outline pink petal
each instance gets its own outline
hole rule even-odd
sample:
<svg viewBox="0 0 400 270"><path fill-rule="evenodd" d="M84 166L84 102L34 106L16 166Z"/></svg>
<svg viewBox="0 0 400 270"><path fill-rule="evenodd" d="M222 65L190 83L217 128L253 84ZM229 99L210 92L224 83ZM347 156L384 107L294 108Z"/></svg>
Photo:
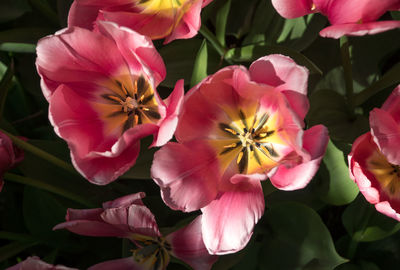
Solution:
<svg viewBox="0 0 400 270"><path fill-rule="evenodd" d="M381 108L381 109L386 111L389 112L397 123L400 124L400 85L396 87L391 94L384 103Z"/></svg>
<svg viewBox="0 0 400 270"><path fill-rule="evenodd" d="M61 83L76 82L84 81L93 83L102 79L105 79L118 72L125 72L127 68L125 60L121 56L121 54L113 41L98 33L91 32L85 29L71 27L73 28L61 30L54 35L43 38L38 42L36 64L38 72L42 79L41 83L43 92L47 100Z"/></svg>
<svg viewBox="0 0 400 270"><path fill-rule="evenodd" d="M24 152L13 144L11 140L7 135L0 131L0 191L1 191L4 184L3 179L3 174L10 169L17 165L17 163L21 162L23 160L24 156Z"/></svg>
<svg viewBox="0 0 400 270"><path fill-rule="evenodd" d="M218 178L218 164L216 161L214 150L201 141L192 141L184 144L172 143L167 144L155 153L151 171L152 177L161 188L162 196L165 203L172 209L186 211L193 211L205 206L214 199L217 194Z"/></svg>
<svg viewBox="0 0 400 270"><path fill-rule="evenodd" d="M320 35L323 37L333 38L337 39L343 36L356 36L371 35L397 28L400 28L400 21L378 21L376 22L368 22L359 24L359 23L338 24L327 27L320 31Z"/></svg>
<svg viewBox="0 0 400 270"><path fill-rule="evenodd" d="M272 4L278 13L283 17L289 19L300 17L309 14L313 12L312 9L313 0L272 0Z"/></svg>
<svg viewBox="0 0 400 270"><path fill-rule="evenodd" d="M163 81L166 75L166 69L163 61L160 55L159 55L150 38L139 34L136 32L127 28L118 26L117 24L109 22L99 21L98 24L99 31L113 40L114 40L116 45L131 69L131 74L139 74L143 71L151 70L151 75L155 79L154 83L156 87L161 81Z"/></svg>
<svg viewBox="0 0 400 270"><path fill-rule="evenodd" d="M305 150L309 152L311 156L311 160L300 164L292 168L288 168L283 165L280 166L274 175L270 176L271 183L280 190L294 190L304 188L311 180L319 168L319 166L324 154L329 140L327 127L321 125L317 125L305 131L303 137L303 146Z"/></svg>
<svg viewBox="0 0 400 270"><path fill-rule="evenodd" d="M216 261L218 257L209 254L204 244L202 236L201 227L202 229L201 220L201 215L188 225L183 228L168 235L166 239L170 244L172 248L171 254L185 262L195 269L198 270L209 270Z"/></svg>
<svg viewBox="0 0 400 270"><path fill-rule="evenodd" d="M260 181L244 181L237 184L231 189L222 193L213 201L208 205L202 209L203 214L202 219L202 230L204 242L210 254L225 254L237 252L246 246L251 237L254 226L258 221L264 212L264 199Z"/></svg>
<svg viewBox="0 0 400 270"><path fill-rule="evenodd" d="M313 0L316 7L320 12L327 16L331 24L335 25L351 23L356 23L362 20L362 23L371 22L376 20L380 17L399 0L333 0Z"/></svg>
<svg viewBox="0 0 400 270"><path fill-rule="evenodd" d="M60 265L54 265L56 266L47 263L40 260L39 257L33 256L34 257L29 257L25 260L19 263L18 264L6 269L7 270L78 270L75 268L71 268Z"/></svg>
<svg viewBox="0 0 400 270"><path fill-rule="evenodd" d="M161 146L167 143L172 138L177 126L179 114L180 114L182 109L184 96L184 90L183 86L184 86L183 80L179 80L176 84L174 90L170 95L165 101L167 108L166 116L163 121L159 125L160 127L158 132L156 135L152 146Z"/></svg>
<svg viewBox="0 0 400 270"><path fill-rule="evenodd" d="M142 206L144 205L142 201L142 199L146 196L144 192L140 192L128 195L116 199L112 201L110 201L103 203L103 209L117 208L128 207L133 204Z"/></svg>
<svg viewBox="0 0 400 270"><path fill-rule="evenodd" d="M262 83L276 87L281 91L287 90L291 90L299 93L305 95L307 94L308 78L309 71L305 67L297 65L292 59L286 56L277 54L262 57L252 63L249 69L250 75L252 80L258 83Z"/></svg>
<svg viewBox="0 0 400 270"><path fill-rule="evenodd" d="M381 109L376 108L370 112L370 118L371 132L373 136L375 142L379 147L381 151L385 156L390 163L395 164L400 164L400 153L395 146L400 145L400 128L399 124L395 121L390 113L385 111Z"/></svg>
<svg viewBox="0 0 400 270"><path fill-rule="evenodd" d="M182 20L176 27L169 36L166 37L164 44L166 44L176 39L188 39L194 37L197 33L200 27L201 23L200 13L203 5L203 1L197 0L192 4L187 12L183 15Z"/></svg>
<svg viewBox="0 0 400 270"><path fill-rule="evenodd" d="M88 270L149 270L148 268L135 262L133 257L128 257L126 258L112 260L100 263L90 267Z"/></svg>
<svg viewBox="0 0 400 270"><path fill-rule="evenodd" d="M396 210L392 208L392 205L387 201L382 201L384 202L380 202L375 205L376 210L398 221L400 221L400 213L396 212Z"/></svg>

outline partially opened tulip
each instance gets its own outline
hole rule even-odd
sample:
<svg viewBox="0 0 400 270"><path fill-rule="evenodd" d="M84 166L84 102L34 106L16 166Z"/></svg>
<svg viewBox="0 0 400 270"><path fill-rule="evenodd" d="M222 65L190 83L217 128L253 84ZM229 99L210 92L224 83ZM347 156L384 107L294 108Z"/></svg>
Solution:
<svg viewBox="0 0 400 270"><path fill-rule="evenodd" d="M289 58L281 55L271 55L259 59L252 64L249 70L242 66L229 66L206 78L191 90L186 97L176 133L177 143L169 143L156 152L151 170L153 178L161 188L162 196L165 203L173 209L185 211L202 210L202 231L205 244L211 254L223 254L235 252L243 248L250 239L254 226L263 214L264 208L264 198L260 181L269 179L275 187L284 190L293 190L305 187L316 172L328 142L327 129L322 126L315 126L303 132L303 120L308 110L307 89L308 71Z"/></svg>
<svg viewBox="0 0 400 270"><path fill-rule="evenodd" d="M299 17L316 12L319 12L327 17L331 25L320 32L320 35L324 37L339 38L342 36L362 36L368 34L375 34L400 27L400 21L393 20L383 21L377 21L383 14L390 10L400 10L400 0L272 0L272 4L280 15L289 19Z"/></svg>
<svg viewBox="0 0 400 270"><path fill-rule="evenodd" d="M375 108L370 114L370 119L371 131L359 137L353 144L352 151L349 155L349 162L350 174L367 200L380 212L399 221L400 221L400 157L398 147L400 140L400 84L389 97L383 105L381 109Z"/></svg>
<svg viewBox="0 0 400 270"><path fill-rule="evenodd" d="M202 8L213 0L148 0L144 1L140 0L104 0L100 1L96 0L75 0L72 5L70 11L68 21L69 26L77 26L92 29L95 27L94 21L99 20L111 21L123 26L128 27L144 35L148 36L152 39L159 39L166 38L166 43L176 39L185 39L190 38L196 35L201 23L200 14Z"/></svg>
<svg viewBox="0 0 400 270"><path fill-rule="evenodd" d="M6 269L7 270L77 270L76 268L64 267L66 266L58 265L52 265L42 261L37 257L33 256L35 257L29 257L25 260L21 262L16 265Z"/></svg>
<svg viewBox="0 0 400 270"><path fill-rule="evenodd" d="M179 81L169 98L163 101L159 96L156 90L157 85L164 79L166 71L161 57L157 52L150 39L131 30L109 22L99 22L97 31L92 32L86 29L75 27L62 30L54 35L46 37L40 40L37 47L37 69L40 76L43 93L49 103L49 117L57 134L67 141L70 148L72 161L76 169L92 183L102 185L111 182L130 168L135 162L139 153L140 139L149 135L154 135L153 145L158 146L163 145L173 136L183 95L183 81Z"/></svg>
<svg viewBox="0 0 400 270"><path fill-rule="evenodd" d="M201 231L201 218L197 218L187 226L169 234L164 237L160 233L154 216L141 200L146 195L143 193L136 193L103 204L103 208L79 210L73 209L68 209L66 218L67 222L57 225L54 229L67 229L72 232L82 235L91 236L98 236L119 237L126 238L132 241L137 248L132 251L132 256L126 258L103 262L88 268L91 270L105 270L109 269L130 270L165 270L170 260L170 255L178 258L185 262L196 270L206 270L211 269L212 264L217 260L217 256L209 255L203 243Z"/></svg>
<svg viewBox="0 0 400 270"><path fill-rule="evenodd" d="M23 151L16 147L8 136L2 132L0 132L0 191L1 191L4 184L3 180L3 176L5 172L13 167L18 163L22 161L24 157Z"/></svg>

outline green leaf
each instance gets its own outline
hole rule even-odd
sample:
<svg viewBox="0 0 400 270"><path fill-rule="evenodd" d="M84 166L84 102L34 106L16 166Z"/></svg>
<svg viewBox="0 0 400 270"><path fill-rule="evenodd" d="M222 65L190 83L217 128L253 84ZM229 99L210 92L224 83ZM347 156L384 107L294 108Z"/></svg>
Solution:
<svg viewBox="0 0 400 270"><path fill-rule="evenodd" d="M343 96L332 90L318 90L313 93L310 98L310 109L307 115L307 119L311 127L312 125L323 124L328 128L331 139L337 141L351 143L359 136L369 130L369 123L368 118L360 114L356 114L354 118L349 113L346 102Z"/></svg>
<svg viewBox="0 0 400 270"><path fill-rule="evenodd" d="M226 26L230 9L231 5L231 0L228 0L220 9L216 17L216 36L218 40L223 47L225 47L226 43L225 42L225 38Z"/></svg>
<svg viewBox="0 0 400 270"><path fill-rule="evenodd" d="M207 45L207 41L204 39L197 54L196 59L194 65L191 81L191 88L207 76L208 54Z"/></svg>
<svg viewBox="0 0 400 270"><path fill-rule="evenodd" d="M4 43L1 43L0 46L0 51L14 52L17 53L36 53L36 46L35 44L17 43L8 42Z"/></svg>
<svg viewBox="0 0 400 270"><path fill-rule="evenodd" d="M165 62L168 76L166 78L161 84L162 85L171 88L173 88L176 82L180 79L184 79L186 83L189 83L191 80L194 63L194 56L193 52L197 52L201 45L202 41L195 39L188 40L178 40L171 43L167 45L162 47L159 51ZM208 53L209 57L209 71L213 71L217 69L218 65L218 61L219 57L217 55L214 51L210 50Z"/></svg>
<svg viewBox="0 0 400 270"><path fill-rule="evenodd" d="M4 109L5 103L7 96L8 91L12 83L12 81L14 73L14 62L15 61L11 60L10 64L7 68L0 82L0 119L2 118Z"/></svg>
<svg viewBox="0 0 400 270"><path fill-rule="evenodd" d="M336 251L330 234L328 230L317 213L312 209L297 203L287 202L289 203L276 204L266 211L265 217L267 233L264 237L263 246L259 259L259 269L300 270L308 269L321 270L331 270L336 266L347 261L338 255Z"/></svg>
<svg viewBox="0 0 400 270"><path fill-rule="evenodd" d="M343 213L342 217L342 221L344 226L349 234L355 240L359 242L363 242L376 241L387 237L400 230L400 223L397 221L382 214L376 210L374 206L367 202L363 196L359 196L353 203L349 205Z"/></svg>
<svg viewBox="0 0 400 270"><path fill-rule="evenodd" d="M9 21L14 20L20 17L27 12L31 10L27 1L25 0L2 0L0 3L0 11L1 9L0 16L0 23L3 23Z"/></svg>
<svg viewBox="0 0 400 270"><path fill-rule="evenodd" d="M286 55L290 57L295 60L297 64L302 65L308 68L311 73L316 73L322 75L322 72L312 61L302 54L290 48L282 46L268 45L249 45L239 48L230 49L227 53L226 56L237 62L251 62L257 59L266 55L273 54L281 54Z"/></svg>
<svg viewBox="0 0 400 270"><path fill-rule="evenodd" d="M358 188L354 181L350 179L348 167L345 162L343 152L336 147L330 140L327 147L327 148L319 174L320 176L318 188L318 192L321 200L333 205L343 205L348 204L354 200L359 192Z"/></svg>

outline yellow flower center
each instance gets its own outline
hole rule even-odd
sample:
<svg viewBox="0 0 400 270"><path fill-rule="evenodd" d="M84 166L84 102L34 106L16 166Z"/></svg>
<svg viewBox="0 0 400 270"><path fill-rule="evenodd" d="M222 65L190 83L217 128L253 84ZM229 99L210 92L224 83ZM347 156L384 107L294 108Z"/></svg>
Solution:
<svg viewBox="0 0 400 270"><path fill-rule="evenodd" d="M135 234L133 237L134 242L135 242L139 248L132 250L133 259L147 269L156 270L160 270L165 269L169 262L169 251L171 251L171 247L169 243L163 237L159 237L155 238L148 236Z"/></svg>
<svg viewBox="0 0 400 270"><path fill-rule="evenodd" d="M367 161L367 166L368 170L372 173L380 184L383 190L385 190L388 195L393 198L393 197L400 198L400 166L389 163L384 155L380 151L376 151Z"/></svg>

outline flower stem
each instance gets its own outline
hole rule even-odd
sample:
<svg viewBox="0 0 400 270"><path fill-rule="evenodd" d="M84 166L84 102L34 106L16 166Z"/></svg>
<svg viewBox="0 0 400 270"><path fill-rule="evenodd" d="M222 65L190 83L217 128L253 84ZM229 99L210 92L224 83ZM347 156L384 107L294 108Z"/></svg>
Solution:
<svg viewBox="0 0 400 270"><path fill-rule="evenodd" d="M340 38L340 48L342 64L344 72L345 85L346 89L346 96L348 107L350 112L354 117L354 92L353 85L352 70L349 45L348 37L344 36Z"/></svg>
<svg viewBox="0 0 400 270"><path fill-rule="evenodd" d="M225 57L227 50L228 49L224 48L218 40L217 38L206 26L202 25L199 31L203 36L203 37L209 41L212 46L213 46L220 56L226 60L229 64L233 64L233 63L230 59L226 59Z"/></svg>
<svg viewBox="0 0 400 270"><path fill-rule="evenodd" d="M76 175L78 174L77 172L72 165L68 163L53 155L52 155L45 151L13 135L2 129L0 129L0 131L4 133L8 136L10 137L14 144L20 148L33 154L51 163L72 173Z"/></svg>
<svg viewBox="0 0 400 270"><path fill-rule="evenodd" d="M84 198L79 195L73 193L56 186L49 184L41 180L26 177L15 174L9 173L5 173L4 178L9 181L26 185L32 186L55 194L79 203L85 206L92 208L96 207L95 206L92 202L87 201L86 198Z"/></svg>

